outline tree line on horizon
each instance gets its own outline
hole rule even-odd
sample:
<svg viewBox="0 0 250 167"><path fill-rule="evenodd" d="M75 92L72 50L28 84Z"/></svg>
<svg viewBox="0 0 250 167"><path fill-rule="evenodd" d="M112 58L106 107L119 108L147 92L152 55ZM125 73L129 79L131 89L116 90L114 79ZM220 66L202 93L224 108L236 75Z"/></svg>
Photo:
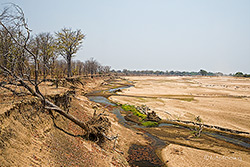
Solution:
<svg viewBox="0 0 250 167"><path fill-rule="evenodd" d="M163 71L155 70L157 71L151 70L130 70L125 69L121 70L113 70L110 72L116 73L120 75L156 75L161 76L159 75L170 76L199 76L197 75L204 76L223 76L224 74L220 72L215 73L211 72L207 72L206 70L201 69L200 71L196 72L178 71Z"/></svg>
<svg viewBox="0 0 250 167"><path fill-rule="evenodd" d="M207 71L202 69L197 72L179 71L165 71L155 70L157 71L151 70L132 70L124 69L122 70L111 70L111 72L116 74L119 75L131 76L136 75L143 75L141 76L148 75L166 76L227 76L244 77L250 77L250 74L244 74L241 72L236 72L235 74L231 74L227 75L222 73L223 72L207 72Z"/></svg>

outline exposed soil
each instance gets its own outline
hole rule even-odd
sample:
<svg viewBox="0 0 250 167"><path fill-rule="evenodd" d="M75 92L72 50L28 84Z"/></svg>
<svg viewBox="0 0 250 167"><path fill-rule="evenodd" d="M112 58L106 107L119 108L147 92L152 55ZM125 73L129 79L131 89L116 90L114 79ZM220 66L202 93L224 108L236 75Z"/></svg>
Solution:
<svg viewBox="0 0 250 167"><path fill-rule="evenodd" d="M0 109L1 107L0 122L0 158L1 166L130 166L126 160L129 148L131 144L145 144L146 140L142 136L131 130L124 127L117 122L117 118L112 113L108 113L104 107L88 100L88 98L82 95L95 90L100 90L105 78L84 80L85 85L74 85L81 87L78 89L74 88L76 93L71 99L68 112L82 121L87 121L93 116L94 110L98 114L104 111L111 124L109 136L114 136L119 134L116 144L116 151L113 149L114 141L107 141L99 145L94 142L81 137L86 132L72 122L59 115L54 112L56 126L54 126L51 116L43 107L42 103L36 98L29 96L15 97L7 91L1 89L1 100ZM46 90L46 95L55 100L62 96L66 91L71 89L72 83L58 89L56 89L49 83L43 85L42 89Z"/></svg>
<svg viewBox="0 0 250 167"><path fill-rule="evenodd" d="M141 145L137 145L133 144L130 148L128 152L129 154L128 158L127 158L129 163L133 165L130 166L134 167L139 166L143 166L160 167L164 165L155 153L155 150L151 147L153 146L147 145L145 146Z"/></svg>
<svg viewBox="0 0 250 167"><path fill-rule="evenodd" d="M250 126L249 122L250 114L250 105L249 101L250 89L250 80L242 78L218 77L127 77L129 80L134 82L135 86L118 93L120 96L112 96L110 99L116 102L124 104L131 104L139 106L146 104L148 106L164 119L169 119L193 121L196 116L200 116L203 123L241 131L249 132ZM158 137L170 145L166 146L161 152L161 156L166 165L171 166L250 166L250 154L249 149L214 138L203 133L200 138L195 138L192 131L173 126L166 126L168 127L148 128L142 130ZM246 137L250 135L243 135Z"/></svg>
<svg viewBox="0 0 250 167"><path fill-rule="evenodd" d="M125 86L131 83L126 80L120 79L98 78L100 79L85 79L79 83L68 82L63 82L57 90L51 82L44 83L41 89L45 95L57 101L64 108L65 97L64 96L67 91L75 91L75 95L70 97L68 112L83 121L89 121L96 109L97 114L104 112L111 124L109 136L119 136L116 142L116 150L113 149L114 142L107 141L99 145L80 136L86 133L72 122L54 113L56 126L54 126L51 116L48 112L43 110L42 103L35 98L28 95L19 97L15 97L10 92L0 89L1 94L0 115L0 122L1 126L0 133L0 158L1 166L129 166L128 162L133 166L164 166L163 162L169 166L250 166L249 149L214 138L203 133L200 138L195 138L191 131L187 129L173 126L131 129L125 127L134 126L131 122L124 126L115 115L109 111L115 108L114 106L100 105L89 100L85 95L90 95L90 92L95 92L91 95L99 95L107 97L114 93L103 90ZM112 99L122 103L135 104L139 106L145 104L155 111L162 118L176 118L186 120L193 120L198 113L204 123L217 125L243 131L249 131L249 123L240 121L247 121L249 104L244 101L249 100L249 80L229 78L215 78L199 77L195 78L183 77L171 77L167 78L163 77L132 77L131 79L136 82L135 88L131 88L120 91L115 89L112 90L123 96L112 96ZM119 116L123 118L127 113L123 111ZM219 86L225 84L225 82L230 82L225 86Z"/></svg>
<svg viewBox="0 0 250 167"><path fill-rule="evenodd" d="M117 93L122 96L112 96L111 100L119 102L123 104L127 103L139 106L144 104L154 110L163 119L175 119L193 121L195 117L200 116L203 122L203 123L241 131L250 132L250 125L249 121L250 117L250 102L249 104L250 96L250 79L246 78L222 77L156 77L145 76L141 77L126 77L135 83L135 86Z"/></svg>
<svg viewBox="0 0 250 167"><path fill-rule="evenodd" d="M233 153L225 155L221 155L201 150L183 146L174 144L171 144L162 150L163 158L164 162L166 163L168 167L191 167L189 166L195 167L199 167L203 166L210 167L234 167L238 166L242 167L246 167L250 165L249 161L245 160L249 157L238 154Z"/></svg>

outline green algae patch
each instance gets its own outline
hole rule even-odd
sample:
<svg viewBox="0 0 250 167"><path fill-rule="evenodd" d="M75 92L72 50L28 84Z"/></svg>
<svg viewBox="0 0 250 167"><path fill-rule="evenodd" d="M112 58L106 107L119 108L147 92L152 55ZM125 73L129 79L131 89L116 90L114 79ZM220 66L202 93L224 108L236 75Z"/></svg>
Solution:
<svg viewBox="0 0 250 167"><path fill-rule="evenodd" d="M139 117L143 120L148 117L146 116L148 115L143 114L138 111L134 105L123 104L122 106L121 106L123 110L127 111L131 111L133 114L134 115Z"/></svg>
<svg viewBox="0 0 250 167"><path fill-rule="evenodd" d="M159 123L157 122L149 121L145 121L147 122L142 122L142 125L148 127L155 127L159 125Z"/></svg>

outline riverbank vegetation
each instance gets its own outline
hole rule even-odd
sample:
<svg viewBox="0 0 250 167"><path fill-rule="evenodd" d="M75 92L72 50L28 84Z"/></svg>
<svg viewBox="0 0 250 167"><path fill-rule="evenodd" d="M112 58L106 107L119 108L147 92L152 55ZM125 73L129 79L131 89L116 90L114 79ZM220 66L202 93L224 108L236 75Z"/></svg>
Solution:
<svg viewBox="0 0 250 167"><path fill-rule="evenodd" d="M13 4L6 7L0 15L0 66L1 64L0 74L5 72L4 68L8 69L12 72L22 75L26 79L40 78L45 80L48 78L55 78L60 79L66 77L79 76L83 75L87 76L102 75L107 75L110 71L111 66L103 66L96 60L92 58L83 62L79 60L73 60L81 47L85 36L80 29L74 30L70 28L63 28L55 33L43 32L36 34L31 34L31 30L28 25L23 10L18 6Z"/></svg>
<svg viewBox="0 0 250 167"><path fill-rule="evenodd" d="M159 125L159 123L157 122L149 121L145 121L147 122L142 122L142 125L148 127L154 127Z"/></svg>
<svg viewBox="0 0 250 167"><path fill-rule="evenodd" d="M141 113L137 110L135 106L126 104L124 104L121 106L123 110L127 111L131 111L134 115L140 117L141 122L142 121L148 116L146 115Z"/></svg>
<svg viewBox="0 0 250 167"><path fill-rule="evenodd" d="M121 106L124 111L130 112L135 116L137 117L134 118L129 115L129 114L128 112L126 117L130 117L129 120L133 122L135 122L147 127L153 127L158 126L160 120L155 121L151 120L148 120L151 114L150 113L144 114L140 112L136 106L127 104L125 104L121 105ZM138 118L139 122L138 122L136 118Z"/></svg>
<svg viewBox="0 0 250 167"><path fill-rule="evenodd" d="M72 59L80 48L85 36L80 30L73 30L70 28L64 28L57 32L53 35L49 33L41 33L36 35L32 35L23 11L18 5L10 4L0 13L0 34L1 38L0 43L0 70L1 78L0 87L12 92L14 95L18 96L31 95L41 100L44 105L43 110L48 110L53 120L56 113L75 123L85 131L84 138L102 143L107 136L109 130L110 124L109 120L104 115L96 115L95 113L89 121L83 121L74 116L47 97L41 89L41 85L46 83L48 81L55 81L56 85L58 89L58 83L62 78L72 83L79 81L72 77L72 71L80 74L85 70L86 74L90 73L92 77L98 72L105 72L106 74L109 72L109 68L103 67L94 59L89 60L84 63L79 62L75 67L77 69L72 69ZM64 64L58 64L58 57L60 56L65 60ZM74 89L76 88L73 84L70 88Z"/></svg>

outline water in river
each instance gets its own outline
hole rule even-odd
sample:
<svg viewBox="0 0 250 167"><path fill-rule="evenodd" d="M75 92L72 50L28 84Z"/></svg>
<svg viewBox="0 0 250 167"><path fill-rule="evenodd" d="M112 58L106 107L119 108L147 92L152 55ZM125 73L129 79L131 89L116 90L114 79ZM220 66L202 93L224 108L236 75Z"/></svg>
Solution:
<svg viewBox="0 0 250 167"><path fill-rule="evenodd" d="M163 164L156 154L155 151L156 149L164 147L166 145L164 141L153 135L149 133L145 133L152 142L151 145L148 146L132 145L129 150L129 162L131 166L163 166ZM123 125L128 128L144 128L144 127L137 124L132 124L125 120L123 115L121 113L122 108L113 103L105 97L103 96L88 96L89 100L96 102L108 107L108 106L112 106L112 110L110 112L114 113L118 119L119 123ZM221 140L245 147L246 148L250 148L250 139L248 138L241 138L237 137L237 138L232 135L222 133L214 132L201 132L205 134ZM124 89L131 87L132 86L126 86L118 88L112 89L106 90L111 93ZM175 126L175 125L167 123L163 123L159 125L159 127L164 126ZM182 128L186 128L184 127L179 127Z"/></svg>

